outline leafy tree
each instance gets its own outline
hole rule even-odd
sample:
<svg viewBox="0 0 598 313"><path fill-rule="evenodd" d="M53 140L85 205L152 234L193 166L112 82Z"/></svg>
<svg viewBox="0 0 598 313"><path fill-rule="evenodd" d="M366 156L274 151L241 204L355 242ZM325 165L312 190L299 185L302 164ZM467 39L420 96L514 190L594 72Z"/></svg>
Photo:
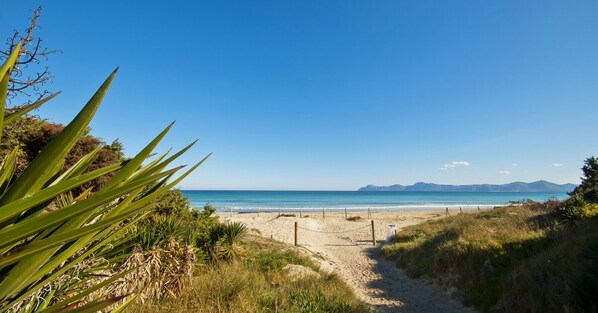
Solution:
<svg viewBox="0 0 598 313"><path fill-rule="evenodd" d="M575 188L571 194L572 195L582 196L585 201L592 203L598 203L598 159L595 157L588 157L584 162L584 166L582 167L583 175L581 184Z"/></svg>

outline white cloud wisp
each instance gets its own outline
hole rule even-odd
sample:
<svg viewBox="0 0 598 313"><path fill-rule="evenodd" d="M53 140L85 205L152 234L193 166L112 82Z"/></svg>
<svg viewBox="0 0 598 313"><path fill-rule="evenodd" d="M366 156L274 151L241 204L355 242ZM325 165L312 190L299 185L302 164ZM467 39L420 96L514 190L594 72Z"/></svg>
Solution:
<svg viewBox="0 0 598 313"><path fill-rule="evenodd" d="M470 166L470 163L467 161L453 161L451 162L446 164L442 167L438 169L445 171L448 170L453 170L457 167L465 167Z"/></svg>

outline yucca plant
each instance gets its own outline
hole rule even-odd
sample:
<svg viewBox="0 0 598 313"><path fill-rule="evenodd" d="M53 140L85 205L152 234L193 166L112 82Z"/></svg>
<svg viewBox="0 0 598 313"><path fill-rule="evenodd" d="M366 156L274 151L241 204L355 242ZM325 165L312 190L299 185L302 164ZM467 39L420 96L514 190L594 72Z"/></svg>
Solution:
<svg viewBox="0 0 598 313"><path fill-rule="evenodd" d="M113 277L97 285L81 288L85 282L78 283L76 289L63 292L60 296L53 290L43 293L45 299L33 305L26 300L38 295L56 279L78 267L92 256L100 254L116 255L119 251L111 251L111 242L120 236L132 225L144 216L144 210L159 196L174 186L203 162L205 158L175 179L173 175L183 167L166 169L168 165L191 147L193 143L171 156L161 155L149 162L145 162L150 156L153 150L170 129L172 124L165 129L134 157L123 164L117 164L90 171L86 171L97 155L99 148L85 156L70 168L61 173L65 156L84 133L115 75L115 69L74 119L46 147L27 167L18 178L13 178L18 147L5 157L0 166L0 313L20 308L30 312L54 312L75 309L84 312L94 312L121 300L120 296L93 300L82 300L96 290L115 281L118 277ZM5 108L9 76L21 49L18 44L0 68L0 129L53 98L58 94L53 94L5 116ZM69 195L69 191L108 173L113 173L112 178L98 190L90 190L75 199ZM80 279L84 280L89 276L82 275ZM47 209L51 203L54 210Z"/></svg>
<svg viewBox="0 0 598 313"><path fill-rule="evenodd" d="M157 216L149 220L145 220L139 223L131 233L134 237L134 241L144 250L148 250L154 246L159 246L164 244L171 239L175 239L183 242L186 244L194 243L193 238L186 239L194 234L193 233L188 221L182 221L170 216Z"/></svg>
<svg viewBox="0 0 598 313"><path fill-rule="evenodd" d="M242 250L239 244L240 240L246 232L247 228L245 224L237 222L232 222L230 223L218 225L214 231L214 235L218 238L215 248L217 257L224 260L235 260L241 256Z"/></svg>

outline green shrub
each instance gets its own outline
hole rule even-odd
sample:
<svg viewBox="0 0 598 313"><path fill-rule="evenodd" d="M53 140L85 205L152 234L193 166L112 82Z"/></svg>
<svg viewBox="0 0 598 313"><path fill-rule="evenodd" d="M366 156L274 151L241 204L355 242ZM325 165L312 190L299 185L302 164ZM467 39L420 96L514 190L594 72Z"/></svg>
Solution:
<svg viewBox="0 0 598 313"><path fill-rule="evenodd" d="M598 213L598 204L594 203L590 203L586 202L585 198L580 194L575 194L563 202L558 208L558 212L562 219L567 222L575 222L585 218L596 216Z"/></svg>
<svg viewBox="0 0 598 313"><path fill-rule="evenodd" d="M559 214L565 221L569 222L576 221L585 217L585 208L588 204L581 195L575 195L563 202L562 204L558 209Z"/></svg>
<svg viewBox="0 0 598 313"><path fill-rule="evenodd" d="M183 195L179 190L171 190L155 201L156 205L151 214L142 219L133 233L131 240L132 245L138 244L142 249L146 250L154 246L158 246L162 245L170 239L173 238L187 245L191 245L202 250L202 253L208 253L215 245L218 238L213 239L213 234L219 232L216 229L220 224L217 218L212 215L215 211L214 207L207 205L200 211L191 208L188 198Z"/></svg>
<svg viewBox="0 0 598 313"><path fill-rule="evenodd" d="M178 218L188 219L192 217L192 210L187 196L184 196L180 190L169 190L169 191L156 200L156 205L153 211L159 215L172 216Z"/></svg>

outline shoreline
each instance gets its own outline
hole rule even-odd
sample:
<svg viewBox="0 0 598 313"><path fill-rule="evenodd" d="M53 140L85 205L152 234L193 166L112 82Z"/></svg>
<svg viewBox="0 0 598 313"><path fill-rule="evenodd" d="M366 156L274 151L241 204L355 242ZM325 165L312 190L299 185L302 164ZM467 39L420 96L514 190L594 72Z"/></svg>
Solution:
<svg viewBox="0 0 598 313"><path fill-rule="evenodd" d="M517 203L508 203L506 204L469 204L447 205L415 205L397 206L381 207L377 206L343 207L216 207L215 214L230 214L231 212L236 214L275 213L291 213L295 214L306 213L322 213L323 209L325 213L344 213L345 209L349 213L366 213L369 211L373 213L404 213L430 211L444 211L447 209L450 211L472 211L490 209L497 207L511 205L517 205ZM191 207L200 211L203 207Z"/></svg>

